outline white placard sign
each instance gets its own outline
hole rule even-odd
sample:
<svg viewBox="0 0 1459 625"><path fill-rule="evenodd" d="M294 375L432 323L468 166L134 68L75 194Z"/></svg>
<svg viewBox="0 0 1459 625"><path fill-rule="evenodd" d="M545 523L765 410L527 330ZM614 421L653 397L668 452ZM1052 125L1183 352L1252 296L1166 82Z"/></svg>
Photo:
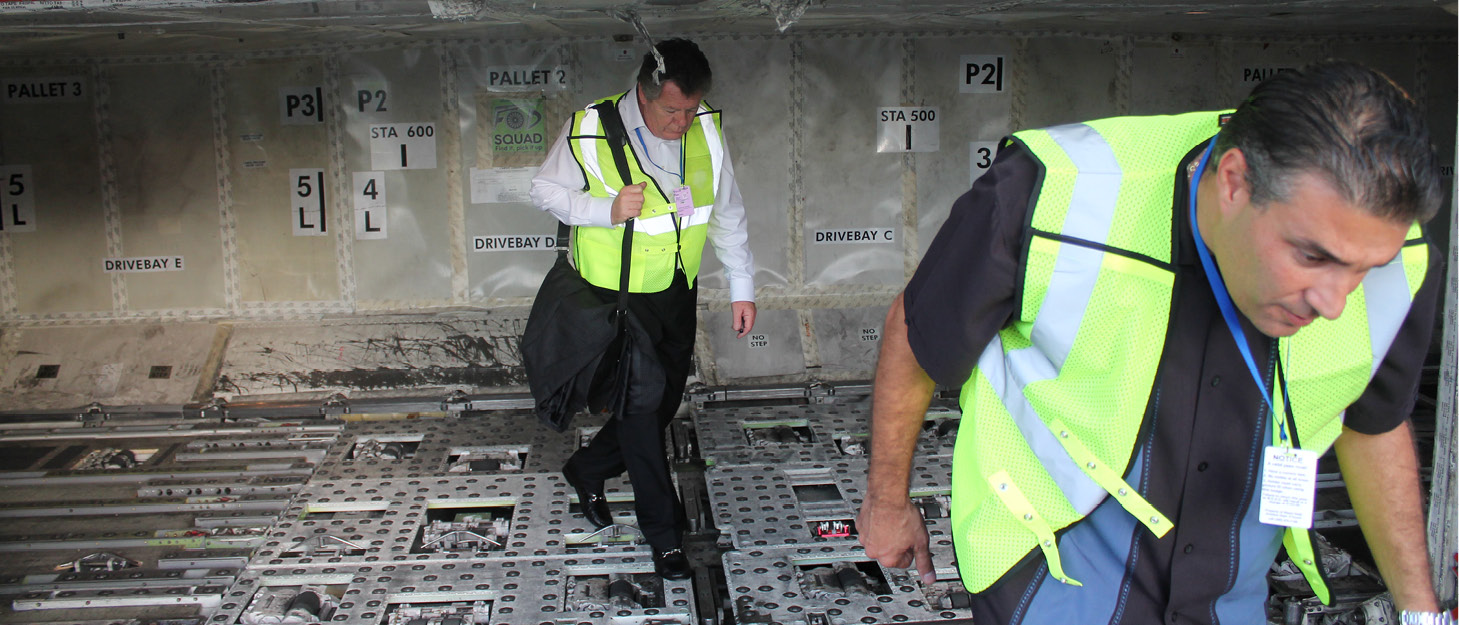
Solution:
<svg viewBox="0 0 1459 625"><path fill-rule="evenodd" d="M494 168L484 169L470 168L471 188L471 203L476 204L501 203L530 203L529 191L536 168L523 167L521 168Z"/></svg>
<svg viewBox="0 0 1459 625"><path fill-rule="evenodd" d="M1318 462L1318 454L1312 450L1286 448L1268 445L1265 450L1259 505L1259 522L1266 524L1310 529L1313 520Z"/></svg>
<svg viewBox="0 0 1459 625"><path fill-rule="evenodd" d="M1259 83L1281 72L1291 71L1297 68L1289 66L1245 66L1240 69L1239 84L1244 88L1249 89Z"/></svg>
<svg viewBox="0 0 1459 625"><path fill-rule="evenodd" d="M523 235L503 235L477 236L473 237L473 251L480 252L550 250L556 249L556 235L535 235L525 234Z"/></svg>
<svg viewBox="0 0 1459 625"><path fill-rule="evenodd" d="M879 341L880 337L879 328L861 328L860 337L862 342L874 342Z"/></svg>
<svg viewBox="0 0 1459 625"><path fill-rule="evenodd" d="M355 239L387 239L387 201L383 173L375 171L353 173L353 199L355 218Z"/></svg>
<svg viewBox="0 0 1459 625"><path fill-rule="evenodd" d="M324 173L323 169L291 169L289 179L289 193L291 200L291 214L292 232L294 236L324 236L328 233Z"/></svg>
<svg viewBox="0 0 1459 625"><path fill-rule="evenodd" d="M568 88L569 80L569 73L566 66L507 65L486 67L486 90L493 92L547 91L561 91Z"/></svg>
<svg viewBox="0 0 1459 625"><path fill-rule="evenodd" d="M877 152L882 153L935 152L939 151L939 123L937 119L938 108L912 107L879 108Z"/></svg>
<svg viewBox="0 0 1459 625"><path fill-rule="evenodd" d="M970 184L980 178L990 168L997 153L998 141L975 141L969 142L970 160Z"/></svg>
<svg viewBox="0 0 1459 625"><path fill-rule="evenodd" d="M152 257L108 258L103 260L105 273L141 273L171 271L182 271L184 267L184 258L180 256L156 256Z"/></svg>
<svg viewBox="0 0 1459 625"><path fill-rule="evenodd" d="M9 232L32 232L36 231L34 200L34 179L30 165L17 165L15 166L0 166L0 231Z"/></svg>
<svg viewBox="0 0 1459 625"><path fill-rule="evenodd" d="M761 333L752 333L746 337L749 349L759 349L767 347L769 343L768 339L768 335Z"/></svg>
<svg viewBox="0 0 1459 625"><path fill-rule="evenodd" d="M818 244L852 244L875 243L895 243L895 228L857 228L855 229L831 229L814 231L813 243Z"/></svg>
<svg viewBox="0 0 1459 625"><path fill-rule="evenodd" d="M371 166L374 170L431 169L436 168L436 144L434 123L421 123L382 124L370 126Z"/></svg>
<svg viewBox="0 0 1459 625"><path fill-rule="evenodd" d="M1007 78L1004 55L961 55L959 67L959 92L964 93L1003 93L1007 88Z"/></svg>
<svg viewBox="0 0 1459 625"><path fill-rule="evenodd" d="M322 86L305 86L303 87L284 87L279 89L281 122L285 125L310 125L324 123L324 112Z"/></svg>
<svg viewBox="0 0 1459 625"><path fill-rule="evenodd" d="M87 80L80 76L65 76L61 77L17 77L0 80L0 95L4 102L13 104L28 103L46 103L82 101L88 97Z"/></svg>

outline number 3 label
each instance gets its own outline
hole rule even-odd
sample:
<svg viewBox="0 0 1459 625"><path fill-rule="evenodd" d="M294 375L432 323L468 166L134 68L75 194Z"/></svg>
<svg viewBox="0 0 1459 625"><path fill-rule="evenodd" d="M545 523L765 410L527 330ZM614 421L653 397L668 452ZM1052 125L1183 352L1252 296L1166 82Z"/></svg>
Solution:
<svg viewBox="0 0 1459 625"><path fill-rule="evenodd" d="M961 93L1001 93L1005 91L1007 84L1007 78L1005 70L1005 57L1001 55L962 55L959 67L959 87Z"/></svg>
<svg viewBox="0 0 1459 625"><path fill-rule="evenodd" d="M997 141L975 141L969 142L971 167L971 182L975 182L979 178L990 168L997 151Z"/></svg>
<svg viewBox="0 0 1459 625"><path fill-rule="evenodd" d="M0 232L32 232L36 231L32 170L27 164L16 166L0 166Z"/></svg>

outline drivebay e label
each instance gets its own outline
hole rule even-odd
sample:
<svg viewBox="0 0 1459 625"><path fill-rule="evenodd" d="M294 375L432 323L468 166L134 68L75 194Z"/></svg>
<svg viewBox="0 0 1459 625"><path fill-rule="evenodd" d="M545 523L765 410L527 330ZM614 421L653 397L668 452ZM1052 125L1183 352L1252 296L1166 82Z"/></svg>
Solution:
<svg viewBox="0 0 1459 625"><path fill-rule="evenodd" d="M473 237L472 250L478 252L521 251L540 250L552 250L556 248L556 235L523 235L507 235L477 236Z"/></svg>
<svg viewBox="0 0 1459 625"><path fill-rule="evenodd" d="M19 77L0 80L0 95L5 103L43 103L80 101L88 98L87 80L80 76L64 76L60 77Z"/></svg>
<svg viewBox="0 0 1459 625"><path fill-rule="evenodd" d="M184 256L155 256L153 257L109 258L103 260L104 273L138 273L172 271L184 271Z"/></svg>
<svg viewBox="0 0 1459 625"><path fill-rule="evenodd" d="M857 229L836 229L818 230L814 232L812 242L816 244L851 244L874 243L895 243L895 228L859 228Z"/></svg>

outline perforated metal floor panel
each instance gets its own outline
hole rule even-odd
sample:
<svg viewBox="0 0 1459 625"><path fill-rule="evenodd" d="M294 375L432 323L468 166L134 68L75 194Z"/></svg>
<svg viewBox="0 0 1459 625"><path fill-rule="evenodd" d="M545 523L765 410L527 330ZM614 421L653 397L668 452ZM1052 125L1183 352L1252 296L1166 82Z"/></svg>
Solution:
<svg viewBox="0 0 1459 625"><path fill-rule="evenodd" d="M694 392L685 418L675 420L665 445L690 522L685 546L696 573L685 581L662 580L635 526L632 489L622 477L605 488L616 524L597 532L587 523L559 467L604 424L604 417L580 416L566 433L552 432L524 410L388 414L303 409L297 418L88 420L13 423L0 430L0 623L215 625L336 622L375 625L686 625L751 624L826 625L971 622L970 597L958 579L949 522L952 450L961 416L945 399L927 413L912 473L912 495L928 526L937 581L926 585L912 571L884 568L864 555L856 525L867 473L869 407L850 384L838 395L825 388ZM1343 553L1324 550L1324 560L1347 558L1348 584L1381 593L1376 577ZM1277 600L1303 611L1307 599L1287 583Z"/></svg>

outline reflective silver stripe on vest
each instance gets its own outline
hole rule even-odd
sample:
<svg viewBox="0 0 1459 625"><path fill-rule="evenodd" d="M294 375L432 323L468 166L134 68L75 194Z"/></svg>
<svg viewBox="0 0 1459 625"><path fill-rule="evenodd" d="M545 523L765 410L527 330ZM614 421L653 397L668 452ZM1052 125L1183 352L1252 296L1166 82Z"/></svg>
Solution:
<svg viewBox="0 0 1459 625"><path fill-rule="evenodd" d="M979 365L993 383L1004 405L1039 460L1078 514L1087 516L1107 495L1106 491L1084 473L1063 448L1025 398L1022 388L1032 383L1055 378L1068 357L1100 271L1105 252L1071 243L1062 243L1046 294L1032 330L1033 347L1010 351L1004 359L1000 340L980 357ZM1062 234L1099 244L1106 243L1117 205L1122 173L1112 149L1098 132L1084 123L1046 129L1078 169Z"/></svg>
<svg viewBox="0 0 1459 625"><path fill-rule="evenodd" d="M705 138L706 145L710 155L713 172L713 196L717 198L720 182L720 173L722 165L724 150L720 137L719 130L712 114L705 108L701 106L700 113L697 117L701 124Z"/></svg>
<svg viewBox="0 0 1459 625"><path fill-rule="evenodd" d="M1121 178L1121 170L1113 152L1097 131L1084 123L1051 128L1046 131L1063 149L1078 170L1062 233L1068 236L1100 244L1106 243L1117 203ZM1072 346L1102 263L1103 252L1075 245L1062 244L1045 300L1032 331L1032 339L1049 357L1056 370L1061 368ZM1053 311L1048 315L1042 314L1043 310Z"/></svg>
<svg viewBox="0 0 1459 625"><path fill-rule="evenodd" d="M995 335L976 365L999 397L1032 451L1075 509L1083 516L1093 510L1106 495L1105 491L1073 461L1052 433L1044 424L1021 391L1027 383L1054 378L1058 374L1049 361L1032 348L1011 351L1005 357L1001 336Z"/></svg>
<svg viewBox="0 0 1459 625"><path fill-rule="evenodd" d="M597 139L591 138L582 138L578 140L578 155L587 174L601 183L604 179L598 159L597 146ZM578 134L587 136L594 135L599 131L599 116L596 109L589 107L583 116ZM616 196L618 189L607 188L610 186L603 184L609 197Z"/></svg>
<svg viewBox="0 0 1459 625"><path fill-rule="evenodd" d="M651 218L641 218L636 221L635 230L640 233L648 235L657 235L671 233L675 231L673 219L673 213L667 213Z"/></svg>
<svg viewBox="0 0 1459 625"><path fill-rule="evenodd" d="M1399 254L1387 264L1371 269L1363 281L1373 362L1370 376L1375 375L1408 313L1411 303L1411 298L1404 263L1404 255L1401 249Z"/></svg>
<svg viewBox="0 0 1459 625"><path fill-rule="evenodd" d="M711 161L714 196L716 199L720 182L721 166L724 156L723 144L720 140L718 129L711 114L700 114L695 118L705 135L706 145ZM649 235L658 235L674 232L673 214L665 214L656 217L639 220L635 226L636 231ZM681 221L679 225L681 229L707 224L713 211L714 201L707 206L696 206L693 216ZM707 113L707 109L701 107L700 112ZM672 202L672 194L668 199Z"/></svg>

